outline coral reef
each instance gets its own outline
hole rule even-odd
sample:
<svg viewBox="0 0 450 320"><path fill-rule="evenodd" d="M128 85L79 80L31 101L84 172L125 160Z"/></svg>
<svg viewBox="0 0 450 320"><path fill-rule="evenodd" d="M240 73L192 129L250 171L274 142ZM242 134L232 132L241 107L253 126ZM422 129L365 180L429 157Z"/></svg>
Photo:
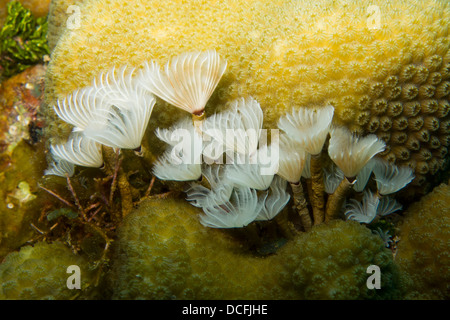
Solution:
<svg viewBox="0 0 450 320"><path fill-rule="evenodd" d="M64 33L54 51L48 74L47 101L49 105L48 116L56 121L49 128L49 136L55 137L68 132L55 118L51 107L54 102L82 85L88 85L95 75L116 65L128 64L136 67L150 58L164 64L172 57L185 51L215 49L228 60L229 66L205 110L222 106L239 97L252 96L261 104L268 128L273 128L280 115L294 107L332 104L336 110L335 122L361 135L373 133L387 142L384 158L399 165L408 165L415 169L415 184L422 185L427 175L437 173L447 155L449 132L449 52L448 25L450 14L448 3L440 0L418 1L398 0L391 4L381 1L342 2L327 0L312 3L308 1L202 1L194 3L187 1L165 1L162 7L158 1L110 1L106 7L104 2L88 1L80 5L82 22L79 29ZM159 125L166 128L180 118L181 112L158 101L149 126ZM156 150L163 144L152 139L152 149Z"/></svg>
<svg viewBox="0 0 450 320"><path fill-rule="evenodd" d="M89 269L86 260L80 256L73 253L62 243L56 242L49 244L41 242L31 246L26 246L21 248L19 252L10 253L0 265L0 299L20 300L67 300L75 297L84 298L78 294L84 295L88 292L87 288L89 283L92 279L92 273ZM67 273L68 266L77 265L80 269L80 280L81 290L69 290L66 283L68 277L71 275Z"/></svg>
<svg viewBox="0 0 450 320"><path fill-rule="evenodd" d="M9 77L24 70L29 67L41 61L45 55L49 53L46 36L47 36L47 17L36 18L32 15L30 10L25 9L20 2L12 1L8 5L8 15L4 24L0 32L0 66L2 67L1 74L4 77Z"/></svg>
<svg viewBox="0 0 450 320"><path fill-rule="evenodd" d="M407 211L399 232L400 239L396 259L402 271L409 275L412 281L410 287L407 299L441 299L448 300L450 296L450 258L449 254L450 250L450 200L449 196L450 192L450 185L443 183L437 187L418 202L409 207Z"/></svg>
<svg viewBox="0 0 450 320"><path fill-rule="evenodd" d="M277 249L284 242L276 241L271 244L273 255L257 256L238 243L236 234L205 228L197 221L200 211L180 199L155 197L142 203L140 207L126 218L119 230L112 272L108 277L111 281L110 286L114 299L335 299L400 298L402 293L396 267L393 262L391 252L385 248L382 240L357 223L338 220L315 227L309 233L304 233ZM381 290L368 290L366 284L367 276L366 269L371 263L381 267Z"/></svg>

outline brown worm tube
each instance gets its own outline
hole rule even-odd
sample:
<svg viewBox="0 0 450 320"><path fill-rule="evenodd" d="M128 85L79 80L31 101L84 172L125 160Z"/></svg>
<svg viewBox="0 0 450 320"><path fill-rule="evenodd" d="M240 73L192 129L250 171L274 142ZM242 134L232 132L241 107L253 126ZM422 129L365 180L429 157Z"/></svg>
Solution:
<svg viewBox="0 0 450 320"><path fill-rule="evenodd" d="M312 221L310 216L309 211L307 208L307 203L304 195L303 188L301 182L297 182L299 183L290 183L293 193L294 203L296 210L300 217L303 226L305 230L305 231L309 231L311 229L312 225Z"/></svg>
<svg viewBox="0 0 450 320"><path fill-rule="evenodd" d="M329 223L328 222L332 220L337 218L340 210L352 186L356 183L356 179L349 179L353 181L351 183L348 178L344 178L339 185L333 194L329 196L326 207L326 213L325 222Z"/></svg>
<svg viewBox="0 0 450 320"><path fill-rule="evenodd" d="M310 166L311 176L311 185L312 193L310 196L310 198L313 209L314 226L320 224L324 221L325 215L325 202L324 198L325 190L323 178L323 169L322 171L323 164L322 157L322 153L311 156L311 162Z"/></svg>

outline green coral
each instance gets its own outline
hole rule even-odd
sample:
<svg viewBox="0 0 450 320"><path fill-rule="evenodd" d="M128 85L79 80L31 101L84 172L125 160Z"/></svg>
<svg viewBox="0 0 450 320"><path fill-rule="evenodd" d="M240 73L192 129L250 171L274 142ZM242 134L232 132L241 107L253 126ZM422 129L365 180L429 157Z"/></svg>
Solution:
<svg viewBox="0 0 450 320"><path fill-rule="evenodd" d="M0 299L15 299L38 300L69 299L80 294L82 296L87 293L86 289L87 285L92 279L92 272L88 269L86 261L80 256L76 255L68 248L61 243L57 242L50 244L44 242L40 242L32 246L23 247L19 252L14 252L8 255L5 260L0 266ZM81 290L67 288L67 279L72 275L67 272L67 268L72 265L76 265L80 267Z"/></svg>
<svg viewBox="0 0 450 320"><path fill-rule="evenodd" d="M368 229L356 222L351 221L333 220L332 222L314 227L310 232L304 233L296 239L291 246L287 246L283 252L282 264L286 266L282 281L285 287L293 286L302 299L398 299L402 297L403 291L403 283L390 251L386 249L382 240ZM381 289L368 289L366 283L368 277L367 268L371 265L377 265L381 271Z"/></svg>
<svg viewBox="0 0 450 320"><path fill-rule="evenodd" d="M289 298L289 292L282 292L277 282L277 272L271 272L270 260L253 256L241 246L219 230L206 228L201 225L198 220L199 209L192 206L184 201L169 198L167 199L153 199L143 202L140 207L125 219L119 231L112 274L107 277L112 281L113 299L264 299Z"/></svg>
<svg viewBox="0 0 450 320"><path fill-rule="evenodd" d="M400 241L398 245L398 249L397 260L403 272L411 277L411 287L407 296L408 299L450 299L450 293L450 200L449 196L450 192L450 185L443 183L408 209L405 219L400 228Z"/></svg>
<svg viewBox="0 0 450 320"><path fill-rule="evenodd" d="M402 285L390 251L385 248L382 240L368 229L355 222L335 221L315 227L310 232L300 234L281 248L277 253L264 257L255 256L229 237L228 233L213 229L204 228L198 221L198 210L185 202L174 199L153 199L144 203L126 218L119 232L113 269L108 278L112 280L110 285L114 299L377 299L391 299L400 298L402 294ZM378 265L381 270L381 290L369 290L365 284L370 275L366 272L368 265Z"/></svg>
<svg viewBox="0 0 450 320"><path fill-rule="evenodd" d="M46 17L35 18L32 14L30 10L24 8L20 2L14 1L8 2L8 15L5 23L0 33L0 64L3 69L3 77L9 77L20 72L42 60L43 55L49 54L49 50L47 42L47 32L48 26Z"/></svg>

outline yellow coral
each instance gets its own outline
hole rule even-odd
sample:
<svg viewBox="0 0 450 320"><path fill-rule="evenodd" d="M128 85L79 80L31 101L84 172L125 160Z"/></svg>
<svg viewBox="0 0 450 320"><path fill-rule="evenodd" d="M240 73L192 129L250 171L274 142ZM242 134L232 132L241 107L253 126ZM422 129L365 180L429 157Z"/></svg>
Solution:
<svg viewBox="0 0 450 320"><path fill-rule="evenodd" d="M415 1L411 0L342 2L331 0L314 1L294 0L287 1L233 0L188 1L184 0L160 1L132 1L110 0L105 1L87 1L81 6L82 20L79 29L64 32L54 52L48 71L47 101L49 105L78 87L89 84L95 75L116 65L127 64L137 66L148 59L155 59L161 64L184 51L215 49L228 61L228 68L206 108L209 113L218 105L223 105L239 97L251 95L259 101L264 111L265 125L273 129L279 116L294 107L331 104L335 107L335 121L360 134L375 133L389 144L383 156L399 165L408 165L416 169L416 184L422 184L428 172L420 163L433 161L439 168L447 151L449 138L448 102L450 65L448 26L450 19L450 6L443 0ZM150 127L167 126L183 114L159 100L150 122ZM49 134L55 136L60 128L60 121L49 125ZM425 131L417 132L417 123L412 117L422 119ZM50 107L48 113L56 122Z"/></svg>

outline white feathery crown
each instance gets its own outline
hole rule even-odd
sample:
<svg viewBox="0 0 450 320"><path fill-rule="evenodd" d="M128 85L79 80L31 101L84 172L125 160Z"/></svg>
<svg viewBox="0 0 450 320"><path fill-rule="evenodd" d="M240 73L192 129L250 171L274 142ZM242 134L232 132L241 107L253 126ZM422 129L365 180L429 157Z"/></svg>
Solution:
<svg viewBox="0 0 450 320"><path fill-rule="evenodd" d="M254 155L257 149L262 129L263 121L263 113L259 103L252 97L236 99L231 104L230 109L220 113L215 114L207 118L203 123L202 128L202 132L216 142L216 146L223 146L224 153L228 151L236 152L241 155L246 155L250 156Z"/></svg>
<svg viewBox="0 0 450 320"><path fill-rule="evenodd" d="M377 207L377 214L381 216L385 216L402 209L402 205L399 203L394 199L390 197L382 197L379 202L378 206Z"/></svg>
<svg viewBox="0 0 450 320"><path fill-rule="evenodd" d="M326 169L324 169L324 180L325 192L329 194L333 194L338 187L341 182L344 178L344 172L334 165L330 170Z"/></svg>
<svg viewBox="0 0 450 320"><path fill-rule="evenodd" d="M353 184L353 189L357 192L362 192L366 186L369 179L372 173L375 163L375 159L377 158L372 158L359 172L356 177L356 181L354 185Z"/></svg>
<svg viewBox="0 0 450 320"><path fill-rule="evenodd" d="M44 171L44 175L54 175L64 177L68 176L71 177L73 176L75 169L75 165L72 163L62 159L58 158L57 159L53 158L53 161L50 168Z"/></svg>
<svg viewBox="0 0 450 320"><path fill-rule="evenodd" d="M413 180L414 178L413 170L409 167L403 166L404 167L399 167L386 161L378 158L373 169L378 190L380 194L385 195L394 193L403 188Z"/></svg>
<svg viewBox="0 0 450 320"><path fill-rule="evenodd" d="M367 190L365 191L363 196L362 203L354 199L350 199L350 202L347 206L346 210L345 215L348 220L354 220L363 223L367 224L371 223L377 214L377 207L379 203L379 199L376 195L371 192Z"/></svg>
<svg viewBox="0 0 450 320"><path fill-rule="evenodd" d="M265 145L259 149L255 157L243 156L237 155L237 159L232 163L227 164L226 171L227 178L236 185L240 186L244 186L259 190L266 190L270 185L278 168L278 159L272 159L269 150L271 149L270 146Z"/></svg>
<svg viewBox="0 0 450 320"><path fill-rule="evenodd" d="M175 106L192 114L202 114L206 104L219 82L226 68L227 63L219 55L214 49L201 52L199 51L183 53L173 58L165 65L165 72L161 72L159 65L154 61L144 63L137 80L138 84L162 99Z"/></svg>
<svg viewBox="0 0 450 320"><path fill-rule="evenodd" d="M320 153L322 149L329 131L334 112L334 107L330 105L320 108L315 109L302 107L297 110L293 109L291 114L287 114L279 118L278 127L291 137L299 142L304 150L313 155L316 155Z"/></svg>
<svg viewBox="0 0 450 320"><path fill-rule="evenodd" d="M235 188L231 196L230 201L220 205L216 205L209 207L204 207L203 210L205 214L200 216L200 222L205 226L215 228L239 228L244 227L255 220L261 209L264 204L258 197L256 190L246 187L239 188Z"/></svg>
<svg viewBox="0 0 450 320"><path fill-rule="evenodd" d="M153 174L157 177L162 180L187 181L191 181L198 180L201 176L202 173L201 164L199 161L192 162L189 158L191 157L189 156L186 157L181 151L174 147L167 150L163 155L158 158L153 167Z"/></svg>
<svg viewBox="0 0 450 320"><path fill-rule="evenodd" d="M142 138L144 134L154 106L156 101L154 97L143 89L134 85L132 79L133 69L127 72L125 66L119 69L116 77L114 68L104 75L102 74L99 81L100 95L102 95L102 103L94 109L93 117L84 131L84 134L96 141L112 148L133 149L140 147Z"/></svg>
<svg viewBox="0 0 450 320"><path fill-rule="evenodd" d="M278 175L291 183L297 183L299 182L306 163L307 154L301 147L299 143L294 140L290 139L286 134L281 134L280 139L279 160Z"/></svg>
<svg viewBox="0 0 450 320"><path fill-rule="evenodd" d="M374 135L370 135L363 137L356 136L346 129L341 127L337 127L332 130L328 149L328 153L333 162L342 170L347 178L355 178L357 175L373 156L385 149L385 143Z"/></svg>
<svg viewBox="0 0 450 320"><path fill-rule="evenodd" d="M275 176L266 194L265 199L264 205L258 215L255 219L255 221L262 221L271 220L285 207L288 202L290 198L289 194L286 190L287 185L287 181L282 178L278 176Z"/></svg>
<svg viewBox="0 0 450 320"><path fill-rule="evenodd" d="M188 201L191 201L191 204L198 207L211 207L215 205L221 205L229 200L234 186L224 175L224 167L220 165L213 165L211 166L204 166L202 170L202 174L209 182L211 189L205 187L198 183L191 183L189 187L186 191Z"/></svg>
<svg viewBox="0 0 450 320"><path fill-rule="evenodd" d="M103 159L102 154L101 145L95 141L87 137L83 134L79 132L72 132L69 137L66 143L64 144L51 145L50 147L53 158L59 158L72 163L76 165L88 167L101 167L103 164Z"/></svg>
<svg viewBox="0 0 450 320"><path fill-rule="evenodd" d="M98 94L99 92L98 88L89 86L74 91L70 94L62 99L57 100L57 105L53 106L54 110L59 117L66 122L74 126L73 131L83 131L89 124L94 116L94 111L99 102L100 98Z"/></svg>

